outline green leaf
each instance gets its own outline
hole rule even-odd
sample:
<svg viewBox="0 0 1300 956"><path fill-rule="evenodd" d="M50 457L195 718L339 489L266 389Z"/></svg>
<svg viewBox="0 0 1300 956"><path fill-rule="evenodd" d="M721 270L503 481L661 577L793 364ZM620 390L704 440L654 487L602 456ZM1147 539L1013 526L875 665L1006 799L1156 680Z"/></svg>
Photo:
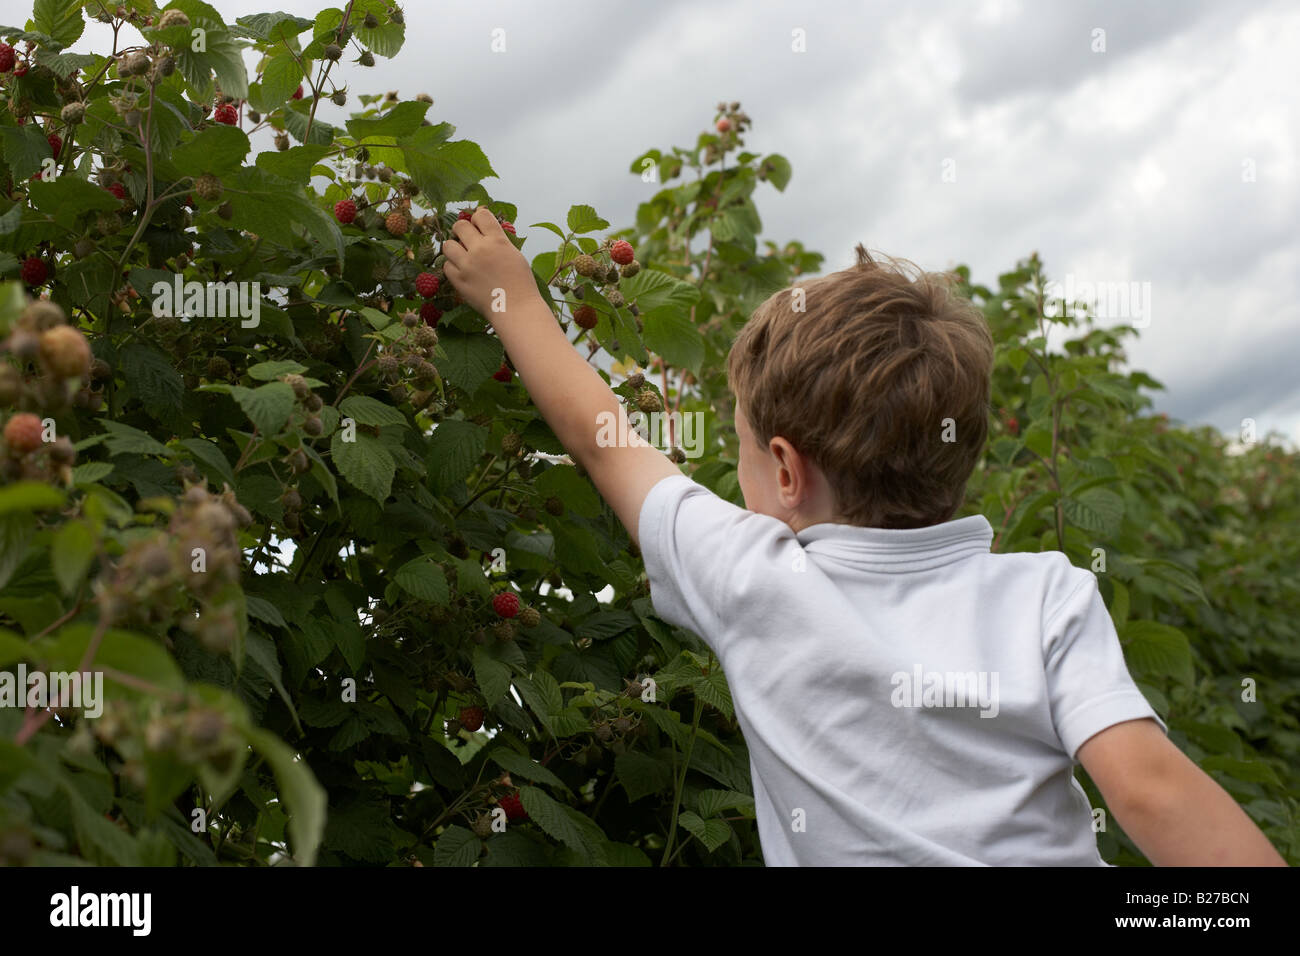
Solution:
<svg viewBox="0 0 1300 956"><path fill-rule="evenodd" d="M688 314L680 307L670 305L643 313L643 340L647 348L663 357L670 366L685 368L698 373L705 356L705 344L699 330L691 321Z"/></svg>
<svg viewBox="0 0 1300 956"><path fill-rule="evenodd" d="M493 746L487 756L514 777L548 785L565 792L570 792L566 784L548 769L527 756L502 746Z"/></svg>
<svg viewBox="0 0 1300 956"><path fill-rule="evenodd" d="M567 225L572 232L580 234L608 228L610 224L596 213L595 209L588 205L579 204L571 206L567 215Z"/></svg>
<svg viewBox="0 0 1300 956"><path fill-rule="evenodd" d="M31 123L21 127L0 126L0 149L15 181L26 180L41 170L43 161L51 156L49 144L35 123Z"/></svg>
<svg viewBox="0 0 1300 956"><path fill-rule="evenodd" d="M303 69L298 60L287 48L271 57L264 66L257 95L252 100L261 109L268 112L284 105L305 80Z"/></svg>
<svg viewBox="0 0 1300 956"><path fill-rule="evenodd" d="M773 184L778 191L784 191L792 175L791 163L782 155L773 153L764 157L760 167L765 172L767 180Z"/></svg>
<svg viewBox="0 0 1300 956"><path fill-rule="evenodd" d="M1112 578L1111 583L1113 595L1109 610L1113 623L1117 630L1122 630L1128 618L1130 606L1130 596L1127 588L1122 582Z"/></svg>
<svg viewBox="0 0 1300 956"><path fill-rule="evenodd" d="M473 666L476 680L487 704L490 707L500 700L509 690L511 679L511 671L508 665L491 657L484 647L476 646L473 653Z"/></svg>
<svg viewBox="0 0 1300 956"><path fill-rule="evenodd" d="M463 827L453 825L447 827L437 839L434 850L434 866L445 867L466 867L474 863L482 853L483 843L474 833Z"/></svg>
<svg viewBox="0 0 1300 956"><path fill-rule="evenodd" d="M36 0L33 10L33 25L36 31L45 34L64 47L70 46L82 37L85 25L81 9L85 4L84 0Z"/></svg>
<svg viewBox="0 0 1300 956"><path fill-rule="evenodd" d="M484 453L488 434L486 429L467 421L450 419L436 425L429 441L426 462L429 474L439 489L446 490L456 483L463 481Z"/></svg>
<svg viewBox="0 0 1300 956"><path fill-rule="evenodd" d="M615 771L619 782L627 793L629 802L635 802L646 796L669 791L673 783L673 771L670 762L636 751L628 751L617 756L615 760Z"/></svg>
<svg viewBox="0 0 1300 956"><path fill-rule="evenodd" d="M686 811L679 814L678 819L679 824L702 842L711 854L728 841L732 832L731 828L726 821L716 819L705 821L692 811Z"/></svg>
<svg viewBox="0 0 1300 956"><path fill-rule="evenodd" d="M643 268L636 276L621 281L619 287L628 303L635 301L643 315L665 307L673 307L679 310L686 310L700 299L699 290L693 285L654 269Z"/></svg>
<svg viewBox="0 0 1300 956"><path fill-rule="evenodd" d="M104 443L110 454L114 456L121 454L134 454L170 456L172 451L142 430L102 417L98 422L109 434Z"/></svg>
<svg viewBox="0 0 1300 956"><path fill-rule="evenodd" d="M533 480L533 487L539 497L545 498L552 496L559 497L564 503L567 510L584 517L594 518L600 515L603 509L601 499L589 480L580 476L575 467L566 465L555 465L546 469Z"/></svg>
<svg viewBox="0 0 1300 956"><path fill-rule="evenodd" d="M320 842L324 832L327 804L326 793L306 763L299 760L293 750L271 732L258 728L251 728L246 734L249 743L263 756L275 775L280 798L285 808L288 819L288 831L294 856L300 865L309 866L314 864Z"/></svg>
<svg viewBox="0 0 1300 956"><path fill-rule="evenodd" d="M16 512L30 512L48 510L59 508L64 504L65 498L64 494L56 488L44 482L30 481L21 481L0 489L0 515Z"/></svg>
<svg viewBox="0 0 1300 956"><path fill-rule="evenodd" d="M1199 765L1203 770L1220 772L1241 781L1282 786L1284 785L1271 766L1260 761L1238 759L1227 755L1210 755L1200 760Z"/></svg>
<svg viewBox="0 0 1300 956"><path fill-rule="evenodd" d="M1182 631L1172 626L1152 621L1138 620L1128 622L1122 630L1121 638L1126 660L1137 676L1168 676L1188 686L1194 681L1194 666L1189 640Z"/></svg>
<svg viewBox="0 0 1300 956"><path fill-rule="evenodd" d="M496 175L479 145L469 141L439 142L440 133L436 127L423 127L402 143L402 153L412 180L436 203L461 200L468 189L488 177Z"/></svg>
<svg viewBox="0 0 1300 956"><path fill-rule="evenodd" d="M358 424L374 426L408 425L405 415L397 409L369 396L353 395L344 399L339 407L343 416L353 418Z"/></svg>
<svg viewBox="0 0 1300 956"><path fill-rule="evenodd" d="M440 328L439 348L446 356L445 360L436 363L439 371L448 381L472 394L501 366L503 354L501 343L497 338L479 333L466 333L450 327Z"/></svg>
<svg viewBox="0 0 1300 956"><path fill-rule="evenodd" d="M349 134L359 141L369 137L391 137L399 139L409 137L420 129L430 104L415 100L401 102L378 117L360 117L347 120L346 126Z"/></svg>
<svg viewBox="0 0 1300 956"><path fill-rule="evenodd" d="M171 358L151 346L141 342L131 342L120 350L118 358L131 392L151 410L173 409L180 406L182 398L186 391L183 378L174 366Z"/></svg>
<svg viewBox="0 0 1300 956"><path fill-rule="evenodd" d="M295 397L290 384L276 381L252 389L242 386L232 386L230 393L256 427L263 438L270 438L278 434L287 422L294 409Z"/></svg>
<svg viewBox="0 0 1300 956"><path fill-rule="evenodd" d="M450 596L448 583L442 568L431 557L423 556L406 563L394 574L394 581L401 587L417 599L445 606Z"/></svg>
<svg viewBox="0 0 1300 956"><path fill-rule="evenodd" d="M358 431L352 441L344 441L344 430L337 430L331 438L330 446L332 459L342 477L356 488L382 503L388 498L396 468L396 463L392 455L380 440L364 432Z"/></svg>
<svg viewBox="0 0 1300 956"><path fill-rule="evenodd" d="M755 812L755 801L753 796L735 791L710 789L699 792L696 798L697 810L703 819L710 819L729 809L738 809L748 816L753 816Z"/></svg>
<svg viewBox="0 0 1300 956"><path fill-rule="evenodd" d="M52 541L50 558L53 572L64 596L71 596L80 584L95 555L95 536L85 521L70 521L62 526L55 534Z"/></svg>
<svg viewBox="0 0 1300 956"><path fill-rule="evenodd" d="M607 841L605 834L590 818L578 811L553 799L542 790L525 786L520 789L519 794L524 807L530 817L545 833L576 850L589 864L598 866L607 864L603 846Z"/></svg>
<svg viewBox="0 0 1300 956"><path fill-rule="evenodd" d="M286 375L293 374L301 374L307 371L307 367L293 360L279 360L262 362L249 366L246 371L249 377L259 381L266 382L275 381Z"/></svg>
<svg viewBox="0 0 1300 956"><path fill-rule="evenodd" d="M1095 487L1088 489L1076 497L1063 498L1062 506L1065 517L1073 525L1103 538L1109 538L1118 532L1124 515L1124 501L1119 495L1105 488Z"/></svg>
<svg viewBox="0 0 1300 956"><path fill-rule="evenodd" d="M195 177L208 173L220 176L240 167L251 148L248 137L240 128L217 123L211 125L171 151L169 158L180 172L188 176Z"/></svg>

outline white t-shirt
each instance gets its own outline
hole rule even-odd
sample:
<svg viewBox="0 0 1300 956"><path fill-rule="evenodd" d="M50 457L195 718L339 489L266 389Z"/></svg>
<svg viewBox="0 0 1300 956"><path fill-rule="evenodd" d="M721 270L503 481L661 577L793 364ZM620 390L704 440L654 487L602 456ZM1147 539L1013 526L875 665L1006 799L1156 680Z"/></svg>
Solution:
<svg viewBox="0 0 1300 956"><path fill-rule="evenodd" d="M739 508L684 476L671 476L652 486L639 515L639 537L656 611L664 620L696 632L717 654L730 685L737 719L749 748L760 842L768 865L1100 865L1088 797L1073 776L1074 754L1089 737L1118 722L1151 717L1168 730L1133 682L1093 573L1075 568L1059 552L992 554L992 527L979 515L920 529L888 530L822 522L796 534L783 521Z"/></svg>

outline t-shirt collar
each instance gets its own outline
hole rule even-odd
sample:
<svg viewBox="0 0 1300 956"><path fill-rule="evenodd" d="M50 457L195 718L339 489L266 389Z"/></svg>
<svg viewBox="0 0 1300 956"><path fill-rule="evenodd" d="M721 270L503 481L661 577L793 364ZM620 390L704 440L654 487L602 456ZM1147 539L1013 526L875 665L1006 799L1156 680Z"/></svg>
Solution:
<svg viewBox="0 0 1300 956"><path fill-rule="evenodd" d="M812 525L797 533L796 538L809 552L861 567L865 570L908 571L937 567L970 555L990 552L993 538L993 529L985 516L977 514L918 529L883 529L827 522Z"/></svg>

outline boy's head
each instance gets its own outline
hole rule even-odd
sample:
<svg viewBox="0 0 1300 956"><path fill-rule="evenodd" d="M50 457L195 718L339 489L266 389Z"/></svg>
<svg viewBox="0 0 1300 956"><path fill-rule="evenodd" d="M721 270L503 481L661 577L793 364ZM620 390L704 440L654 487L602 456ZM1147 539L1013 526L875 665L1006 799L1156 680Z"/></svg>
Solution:
<svg viewBox="0 0 1300 956"><path fill-rule="evenodd" d="M961 504L967 480L982 451L987 434L993 345L986 321L971 303L951 292L951 276L923 272L897 259L876 260L859 244L856 266L779 291L758 307L735 341L728 359L729 382L736 396L740 445L739 479L748 509L782 518L797 530L825 520L881 528L918 528L950 520Z"/></svg>

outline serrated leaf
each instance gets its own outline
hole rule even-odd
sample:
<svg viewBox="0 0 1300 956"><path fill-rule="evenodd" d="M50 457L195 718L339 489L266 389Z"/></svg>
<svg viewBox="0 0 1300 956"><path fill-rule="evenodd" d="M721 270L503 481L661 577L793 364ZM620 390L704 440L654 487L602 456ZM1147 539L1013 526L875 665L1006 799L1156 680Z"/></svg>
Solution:
<svg viewBox="0 0 1300 956"><path fill-rule="evenodd" d="M494 746L488 753L489 758L514 777L548 785L565 792L569 792L567 785L550 770L528 757L501 746Z"/></svg>
<svg viewBox="0 0 1300 956"><path fill-rule="evenodd" d="M580 234L608 228L610 223L598 215L593 207L585 204L572 205L568 212L566 221L570 231Z"/></svg>
<svg viewBox="0 0 1300 956"><path fill-rule="evenodd" d="M1064 515L1070 523L1086 531L1104 538L1110 537L1118 532L1124 513L1124 501L1119 495L1105 488L1096 487L1088 489L1077 496L1063 498L1062 505Z"/></svg>
<svg viewBox="0 0 1300 956"><path fill-rule="evenodd" d="M364 432L357 431L353 441L344 441L344 430L337 430L331 438L330 446L332 459L340 474L351 485L382 503L389 497L393 478L396 472L396 463L392 455L380 440Z"/></svg>
<svg viewBox="0 0 1300 956"><path fill-rule="evenodd" d="M476 680L488 706L492 706L508 692L511 681L511 672L508 665L491 657L483 646L476 646L473 653L473 666Z"/></svg>
<svg viewBox="0 0 1300 956"><path fill-rule="evenodd" d="M440 329L439 349L447 357L436 363L439 372L449 381L472 395L501 366L503 355L502 346L497 338L477 333L465 333L450 327Z"/></svg>
<svg viewBox="0 0 1300 956"><path fill-rule="evenodd" d="M1171 677L1186 685L1190 685L1194 679L1194 665L1189 641L1185 634L1177 628L1157 622L1145 620L1128 621L1120 635L1126 660L1137 676L1162 676Z"/></svg>
<svg viewBox="0 0 1300 956"><path fill-rule="evenodd" d="M283 382L270 382L252 389L242 386L233 386L229 392L264 438L271 438L280 432L292 413L295 405L295 397L291 386Z"/></svg>
<svg viewBox="0 0 1300 956"><path fill-rule="evenodd" d="M355 395L345 398L340 404L339 409L343 416L352 418L359 424L374 426L408 425L407 419L401 411L374 398L362 395Z"/></svg>
<svg viewBox="0 0 1300 956"><path fill-rule="evenodd" d="M488 432L485 428L463 420L449 419L436 425L429 440L426 458L426 465L430 475L439 489L447 489L457 482L463 481L484 453Z"/></svg>
<svg viewBox="0 0 1300 956"><path fill-rule="evenodd" d="M441 867L469 867L482 853L483 843L474 833L463 827L453 825L446 828L438 837L434 850L434 865Z"/></svg>
<svg viewBox="0 0 1300 956"><path fill-rule="evenodd" d="M443 569L431 558L423 556L406 563L395 572L393 581L417 599L437 604L446 604L449 599L449 589Z"/></svg>
<svg viewBox="0 0 1300 956"><path fill-rule="evenodd" d="M726 821L716 819L705 821L692 811L685 811L678 815L678 821L681 826L700 840L711 854L727 842L732 832L731 828Z"/></svg>
<svg viewBox="0 0 1300 956"><path fill-rule="evenodd" d="M603 846L609 840L597 824L582 813L556 801L544 792L534 787L520 787L519 796L530 818L548 835L574 849L590 864L599 866L607 864Z"/></svg>
<svg viewBox="0 0 1300 956"><path fill-rule="evenodd" d="M85 521L70 521L62 526L55 534L51 546L51 567L64 596L71 596L81 583L95 555L95 536Z"/></svg>
<svg viewBox="0 0 1300 956"><path fill-rule="evenodd" d="M636 751L628 751L617 756L615 760L615 770L617 778L627 793L629 802L634 802L652 794L670 791L673 781L672 765L665 760Z"/></svg>

